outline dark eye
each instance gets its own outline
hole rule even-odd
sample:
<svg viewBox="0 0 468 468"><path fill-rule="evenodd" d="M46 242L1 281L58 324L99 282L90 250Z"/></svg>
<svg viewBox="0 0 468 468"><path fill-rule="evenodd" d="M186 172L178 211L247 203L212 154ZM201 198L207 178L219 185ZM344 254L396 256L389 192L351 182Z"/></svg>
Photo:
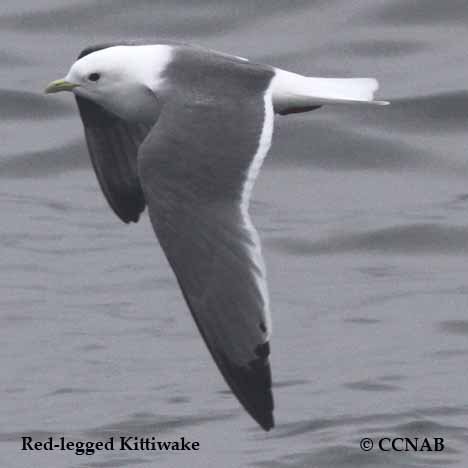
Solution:
<svg viewBox="0 0 468 468"><path fill-rule="evenodd" d="M88 77L89 80L95 82L99 80L100 78L100 74L98 73L91 73Z"/></svg>

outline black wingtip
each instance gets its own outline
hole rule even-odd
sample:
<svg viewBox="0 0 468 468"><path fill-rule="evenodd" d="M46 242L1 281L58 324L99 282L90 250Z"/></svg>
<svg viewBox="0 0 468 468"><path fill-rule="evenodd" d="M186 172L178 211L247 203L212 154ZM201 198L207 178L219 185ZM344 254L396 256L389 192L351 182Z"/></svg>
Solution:
<svg viewBox="0 0 468 468"><path fill-rule="evenodd" d="M272 429L275 425L273 412L274 406L271 388L259 387L255 388L249 387L251 388L242 387L231 384L231 387L242 405L249 414L260 426L263 430L268 431Z"/></svg>
<svg viewBox="0 0 468 468"><path fill-rule="evenodd" d="M225 354L219 353L217 362L220 369L227 382L234 394L251 417L266 431L271 430L274 426L274 415L273 417L274 403L272 389L271 369L268 357L270 352L268 342L257 346L255 353L258 357L250 362L247 366L240 366L231 361Z"/></svg>
<svg viewBox="0 0 468 468"><path fill-rule="evenodd" d="M256 420L261 427L267 432L274 428L275 424L274 419L273 412L268 413L263 419L256 419Z"/></svg>
<svg viewBox="0 0 468 468"><path fill-rule="evenodd" d="M273 412L274 408L273 395L270 387L255 386L251 385L250 388L231 385L235 394L243 406L252 418L266 431L270 430L275 426ZM258 379L252 379L255 381L250 384L259 384Z"/></svg>
<svg viewBox="0 0 468 468"><path fill-rule="evenodd" d="M273 393L272 395L271 387L263 388L263 391L257 391L254 399L252 393L248 397L248 401L244 401L238 396L239 399L247 411L260 426L266 431L270 431L275 426L273 410L274 408ZM269 373L269 366L268 371Z"/></svg>
<svg viewBox="0 0 468 468"><path fill-rule="evenodd" d="M141 212L135 213L137 212L127 211L116 211L112 205L111 206L111 207L115 213L123 222L127 224L134 223L138 223L140 216Z"/></svg>

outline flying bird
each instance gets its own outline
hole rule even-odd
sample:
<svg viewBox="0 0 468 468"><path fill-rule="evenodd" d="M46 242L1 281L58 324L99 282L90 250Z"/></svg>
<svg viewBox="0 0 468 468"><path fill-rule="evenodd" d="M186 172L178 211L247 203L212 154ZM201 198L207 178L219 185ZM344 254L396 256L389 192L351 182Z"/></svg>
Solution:
<svg viewBox="0 0 468 468"><path fill-rule="evenodd" d="M270 66L255 63L243 58L185 44L166 43L162 44L103 44L84 49L64 79L53 81L46 89L46 94L72 90L76 98L92 163L102 190L113 211L124 223L137 222L146 205L156 235L171 267L201 335L225 380L242 405L264 430L274 427L272 384L269 358L271 325L266 277L259 238L249 216L248 207L254 181L270 146L275 112L282 115L314 110L326 104L387 104L372 98L379 85L374 78L339 79L307 77Z"/></svg>

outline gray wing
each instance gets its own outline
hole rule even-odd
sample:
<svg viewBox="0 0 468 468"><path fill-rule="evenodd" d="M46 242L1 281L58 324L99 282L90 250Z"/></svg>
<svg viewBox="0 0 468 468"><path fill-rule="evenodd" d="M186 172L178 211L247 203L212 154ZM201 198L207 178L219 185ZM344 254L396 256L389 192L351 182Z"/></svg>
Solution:
<svg viewBox="0 0 468 468"><path fill-rule="evenodd" d="M258 237L247 213L248 192L261 162L269 148L273 118L271 96L266 91L269 81L265 79L257 86L243 90L237 95L231 93L230 83L222 83L229 95L220 92L210 96L202 89L196 89L196 97L184 95L185 100L166 102L157 123L139 150L139 170L151 220L156 234L172 268L195 321L221 373L240 402L256 421L267 431L273 426L273 403L269 354L270 323L265 275Z"/></svg>
<svg viewBox="0 0 468 468"><path fill-rule="evenodd" d="M124 222L137 221L145 206L144 196L139 181L137 167L137 155L139 146L148 133L148 129L140 124L130 124L109 113L97 104L82 97L76 96L76 98L84 128L90 158L101 188L109 204L114 211ZM79 58L107 46L103 45L86 49L80 54Z"/></svg>

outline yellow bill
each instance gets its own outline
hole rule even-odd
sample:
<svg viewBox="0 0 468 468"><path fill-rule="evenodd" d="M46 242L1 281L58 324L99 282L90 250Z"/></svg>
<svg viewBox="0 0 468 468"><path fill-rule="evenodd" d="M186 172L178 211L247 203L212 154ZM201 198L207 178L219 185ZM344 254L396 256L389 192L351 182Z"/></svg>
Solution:
<svg viewBox="0 0 468 468"><path fill-rule="evenodd" d="M54 81L53 81L46 87L45 92L46 94L55 93L63 91L72 91L75 87L79 86L79 85L69 82L63 79L59 79Z"/></svg>

